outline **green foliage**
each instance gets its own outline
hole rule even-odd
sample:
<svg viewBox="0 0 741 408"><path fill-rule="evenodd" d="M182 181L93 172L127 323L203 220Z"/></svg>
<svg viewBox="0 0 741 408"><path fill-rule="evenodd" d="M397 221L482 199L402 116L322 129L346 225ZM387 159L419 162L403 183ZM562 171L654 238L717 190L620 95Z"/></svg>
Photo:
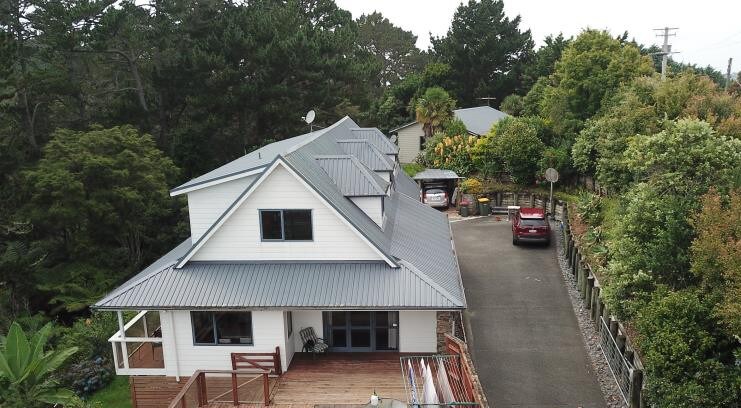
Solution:
<svg viewBox="0 0 741 408"><path fill-rule="evenodd" d="M423 129L426 137L430 137L437 131L439 127L451 120L453 114L452 112L455 107L455 100L451 98L445 90L439 87L432 87L427 89L421 97L416 100L415 105L416 120L423 125Z"/></svg>
<svg viewBox="0 0 741 408"><path fill-rule="evenodd" d="M695 197L705 193L710 186L726 189L741 181L741 169L738 165L741 161L741 140L717 135L707 123L696 120L685 119L675 122L666 122L664 130L655 135L630 137L624 156L625 167L638 181L648 181L660 191Z"/></svg>
<svg viewBox="0 0 741 408"><path fill-rule="evenodd" d="M29 339L26 334L17 323L13 323L0 348L0 383L4 383L3 389L0 393L0 403L7 407L40 407L46 404L65 403L75 398L73 393L60 387L53 378L54 374L65 361L77 351L76 347L59 350L45 350L47 341L52 329L51 323L46 325Z"/></svg>
<svg viewBox="0 0 741 408"><path fill-rule="evenodd" d="M358 46L373 57L381 67L379 71L379 83L383 87L395 84L402 80L410 74L422 68L425 57L416 46L417 37L412 33L394 25L378 11L370 14L363 14L357 19L358 33Z"/></svg>
<svg viewBox="0 0 741 408"><path fill-rule="evenodd" d="M612 38L606 31L585 30L565 48L546 87L538 92L542 95L538 104L540 115L551 121L556 132L572 140L583 126L584 122L599 111L605 98L609 98L622 84L629 83L633 78L653 73L653 68L650 59L640 55L640 51L634 46Z"/></svg>
<svg viewBox="0 0 741 408"><path fill-rule="evenodd" d="M442 133L438 133L425 143L425 149L422 153L423 163L426 167L448 169L455 171L460 176L466 176L474 172L475 168L472 156L472 151L477 139L475 136L457 135L452 137L446 136Z"/></svg>
<svg viewBox="0 0 741 408"><path fill-rule="evenodd" d="M521 116L525 110L524 98L519 95L513 94L505 97L500 105L499 110L500 110L512 116Z"/></svg>
<svg viewBox="0 0 741 408"><path fill-rule="evenodd" d="M70 365L65 371L61 380L74 391L77 395L86 396L104 387L109 384L115 374L111 362L101 357Z"/></svg>
<svg viewBox="0 0 741 408"><path fill-rule="evenodd" d="M575 166L583 173L595 175L600 184L614 191L624 190L627 185L635 180L633 171L627 167L624 159L629 139L638 134L651 135L661 131L663 121L687 117L702 119L711 125L718 134L737 138L741 131L741 99L724 93L720 90L707 78L688 73L662 81L657 78L639 78L621 89L603 108L603 112L587 122L585 129L577 136L572 152Z"/></svg>
<svg viewBox="0 0 741 408"><path fill-rule="evenodd" d="M617 280L609 284L617 286L624 282L633 282L620 275L645 273L655 282L664 284L674 288L683 288L693 283L694 279L689 272L689 254L688 249L694 233L688 222L688 217L695 207L695 201L690 197L666 194L653 188L649 184L639 183L624 195L624 208L623 213L615 228L616 239L608 244L611 258L608 264L608 276ZM614 304L615 309L625 309L627 314L620 317L629 317L631 311ZM629 303L633 299L628 295L618 298ZM616 291L630 292L630 290L615 288Z"/></svg>
<svg viewBox="0 0 741 408"><path fill-rule="evenodd" d="M735 407L741 398L741 366L734 364L734 358L728 345L734 343L732 339L719 336L715 328L717 323L713 317L710 304L697 292L689 290L675 292L659 290L637 316L636 322L646 373L648 403L654 406L681 407Z"/></svg>
<svg viewBox="0 0 741 408"><path fill-rule="evenodd" d="M549 35L544 39L544 43L535 53L534 57L530 63L526 66L524 74L524 84L525 89L529 89L540 77L547 77L554 72L556 62L560 60L563 52L572 40L564 38L563 34L559 33L557 36Z"/></svg>
<svg viewBox="0 0 741 408"><path fill-rule="evenodd" d="M422 165L417 163L408 163L406 164L402 164L402 167L405 172L408 176L413 177L418 173L424 170L426 168Z"/></svg>
<svg viewBox="0 0 741 408"><path fill-rule="evenodd" d="M462 192L465 193L477 195L483 193L483 184L479 179L475 178L466 178L461 182L460 187Z"/></svg>
<svg viewBox="0 0 741 408"><path fill-rule="evenodd" d="M116 376L111 384L95 393L88 399L93 403L99 404L106 408L131 408L131 400L130 395L131 393L129 385L128 377L120 376Z"/></svg>
<svg viewBox="0 0 741 408"><path fill-rule="evenodd" d="M145 241L155 238L156 232L150 228L171 214L168 187L177 174L177 167L155 147L151 136L141 134L132 127L125 126L106 129L97 128L87 132L58 130L44 149L42 158L36 167L26 173L26 179L32 188L32 193L27 211L31 220L40 227L69 237L64 248L81 259L98 255L88 251L103 243L119 246L129 260L137 267L142 259L142 246Z"/></svg>
<svg viewBox="0 0 741 408"><path fill-rule="evenodd" d="M700 287L707 298L714 300L713 316L717 317L728 337L741 332L741 190L734 190L726 198L713 189L702 198L702 209L692 218L692 224L697 233L691 248L692 257L691 268L694 275L700 279Z"/></svg>
<svg viewBox="0 0 741 408"><path fill-rule="evenodd" d="M505 118L497 123L490 133L477 141L473 153L475 162L485 175L491 175L502 172L509 174L516 183L523 185L532 184L535 180L544 149L544 145L538 136L536 127L527 119L517 118Z"/></svg>
<svg viewBox="0 0 741 408"><path fill-rule="evenodd" d="M467 135L468 133L467 129L464 123L459 119L454 117L443 124L443 133L447 136L451 137L459 135Z"/></svg>
<svg viewBox="0 0 741 408"><path fill-rule="evenodd" d="M454 86L450 89L463 106L476 106L478 97L494 97L500 101L506 96L522 89L521 78L532 55L534 44L529 30L521 31L519 27L521 17L507 18L504 12L504 3L500 0L470 0L465 4L461 4L454 14L450 29L445 37L431 39L434 55L440 61L450 65Z"/></svg>

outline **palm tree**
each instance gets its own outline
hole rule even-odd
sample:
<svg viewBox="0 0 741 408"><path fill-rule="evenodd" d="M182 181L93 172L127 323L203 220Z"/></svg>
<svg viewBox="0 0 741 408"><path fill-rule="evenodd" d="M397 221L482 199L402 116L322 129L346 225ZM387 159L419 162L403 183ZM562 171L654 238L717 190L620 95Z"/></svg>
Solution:
<svg viewBox="0 0 741 408"><path fill-rule="evenodd" d="M34 407L43 404L63 404L74 401L76 397L74 393L59 386L53 377L54 372L73 354L77 351L76 347L63 350L55 350L44 351L50 333L52 328L51 323L47 324L29 339L17 322L11 325L7 336L0 341L0 383L7 387L6 391L0 394L0 405L11 407Z"/></svg>
<svg viewBox="0 0 741 408"><path fill-rule="evenodd" d="M416 115L416 120L423 125L423 128L426 138L432 137L438 127L452 118L452 111L455 107L455 102L443 88L437 87L431 87L426 90L422 97L418 99L415 107Z"/></svg>

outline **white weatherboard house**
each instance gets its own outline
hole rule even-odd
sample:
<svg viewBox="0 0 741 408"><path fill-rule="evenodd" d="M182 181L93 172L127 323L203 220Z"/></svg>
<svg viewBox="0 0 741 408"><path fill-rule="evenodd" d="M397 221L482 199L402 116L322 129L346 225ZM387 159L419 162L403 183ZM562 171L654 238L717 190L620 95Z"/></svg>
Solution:
<svg viewBox="0 0 741 408"><path fill-rule="evenodd" d="M275 353L284 371L290 371L294 354L303 350L299 330L310 327L329 344L329 353L356 352L436 353L441 335L453 322L446 320L466 306L447 216L419 202L418 185L399 168L396 146L375 128L360 128L348 116L325 129L273 143L173 189L171 195L187 195L192 236L94 305L95 309L118 312L121 329L111 338L118 375L188 377L198 370L230 370L230 353ZM123 312L139 312L126 324Z"/></svg>
<svg viewBox="0 0 741 408"><path fill-rule="evenodd" d="M454 117L461 120L464 124L469 134L476 136L481 136L487 134L493 125L500 120L508 116L507 114L488 106L476 107L453 110ZM391 133L397 135L397 143L399 148L398 155L399 162L404 163L413 163L424 148L425 137L422 124L415 121L391 130Z"/></svg>

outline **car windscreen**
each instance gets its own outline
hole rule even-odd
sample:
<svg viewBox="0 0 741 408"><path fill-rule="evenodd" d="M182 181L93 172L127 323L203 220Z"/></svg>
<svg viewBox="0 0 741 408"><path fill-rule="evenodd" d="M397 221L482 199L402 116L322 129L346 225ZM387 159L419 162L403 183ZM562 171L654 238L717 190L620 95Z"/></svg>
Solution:
<svg viewBox="0 0 741 408"><path fill-rule="evenodd" d="M425 191L425 194L441 194L445 192L441 189L429 189Z"/></svg>
<svg viewBox="0 0 741 408"><path fill-rule="evenodd" d="M545 226L547 225L545 220L543 219L528 219L522 218L520 224L522 226L534 226L532 227L539 226Z"/></svg>

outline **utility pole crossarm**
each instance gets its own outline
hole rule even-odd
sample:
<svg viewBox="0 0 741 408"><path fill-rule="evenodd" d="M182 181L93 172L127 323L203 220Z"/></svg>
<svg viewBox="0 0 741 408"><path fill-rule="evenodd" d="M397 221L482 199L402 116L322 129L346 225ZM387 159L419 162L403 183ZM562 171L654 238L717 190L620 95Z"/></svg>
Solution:
<svg viewBox="0 0 741 408"><path fill-rule="evenodd" d="M661 31L662 33L656 35L664 38L662 48L662 52L659 54L662 55L662 70L661 74L662 76L662 81L666 79L668 60L668 55L675 53L671 51L671 46L668 42L669 36L676 36L675 32L674 34L669 32L673 30L678 30L678 27L666 27L662 28L654 29L654 31Z"/></svg>

